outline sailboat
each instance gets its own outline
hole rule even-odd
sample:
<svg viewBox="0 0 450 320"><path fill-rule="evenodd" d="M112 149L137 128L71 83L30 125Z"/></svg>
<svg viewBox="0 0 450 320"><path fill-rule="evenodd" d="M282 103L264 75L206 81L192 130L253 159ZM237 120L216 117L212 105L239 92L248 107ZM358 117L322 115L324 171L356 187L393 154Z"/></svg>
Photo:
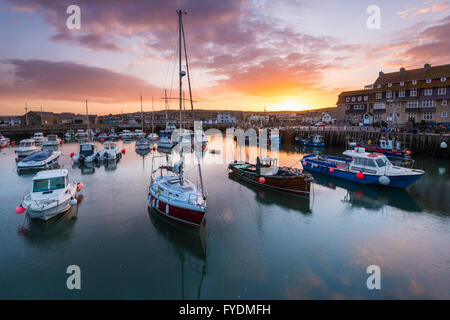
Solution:
<svg viewBox="0 0 450 320"><path fill-rule="evenodd" d="M148 206L165 217L192 226L197 227L201 227L206 211L206 195L204 191L201 170L200 161L198 165L201 187L199 187L188 179L184 177L184 162L183 151L181 148L180 155L180 160L176 162L173 166L161 165L153 171L153 160L164 156L153 157L152 162L152 171L148 197ZM182 132L183 128L182 115L183 109L182 84L183 77L187 75L190 97L191 107L193 108L192 94L190 83L189 70L182 18L183 12L178 9L178 37L179 43L178 47L179 51L179 85L180 121L179 125ZM182 49L184 49L186 71L182 70Z"/></svg>
<svg viewBox="0 0 450 320"><path fill-rule="evenodd" d="M163 148L170 149L174 147L174 143L172 140L172 135L174 130L176 129L175 126L169 124L168 117L168 102L167 93L165 89L165 94L164 98L165 104L166 124L166 126L165 130L161 130L160 135L160 137L158 141L158 147Z"/></svg>
<svg viewBox="0 0 450 320"><path fill-rule="evenodd" d="M154 142L158 140L158 134L154 133L154 105L153 96L152 99L152 131L147 137L147 138L150 142Z"/></svg>

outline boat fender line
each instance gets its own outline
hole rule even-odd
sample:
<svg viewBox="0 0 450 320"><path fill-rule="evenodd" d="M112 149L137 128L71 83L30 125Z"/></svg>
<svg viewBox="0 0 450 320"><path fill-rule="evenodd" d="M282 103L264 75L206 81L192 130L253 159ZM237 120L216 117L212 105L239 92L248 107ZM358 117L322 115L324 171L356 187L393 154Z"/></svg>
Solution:
<svg viewBox="0 0 450 320"><path fill-rule="evenodd" d="M166 204L166 208L165 211L168 216L169 213L169 204Z"/></svg>
<svg viewBox="0 0 450 320"><path fill-rule="evenodd" d="M390 180L389 177L385 176L387 175L382 175L384 176L380 176L378 179L378 182L382 185L386 186L390 184Z"/></svg>

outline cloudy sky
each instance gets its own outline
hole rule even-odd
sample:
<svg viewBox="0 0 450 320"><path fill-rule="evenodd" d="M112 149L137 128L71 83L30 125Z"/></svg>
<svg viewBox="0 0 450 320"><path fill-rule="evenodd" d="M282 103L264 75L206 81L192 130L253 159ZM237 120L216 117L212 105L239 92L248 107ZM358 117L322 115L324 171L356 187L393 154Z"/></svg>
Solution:
<svg viewBox="0 0 450 320"><path fill-rule="evenodd" d="M161 109L164 89L174 98L177 94L175 59L177 22L176 8L182 8L189 13L183 17L196 107L214 109L269 110L298 110L334 106L340 91L357 89L374 82L380 70L386 72L397 71L400 67L413 68L422 67L426 62L434 65L450 63L450 1L427 0L345 0L276 0L144 0L140 1L84 0L57 1L43 0L0 0L0 114L22 114L26 102L30 109L58 112L83 112L85 99L89 100L91 113L103 114L139 111L139 94L144 95L144 109L151 111L151 97L155 97L155 109ZM67 6L77 4L81 10L81 30L69 30L66 25ZM367 7L376 4L381 10L381 29L368 29L366 22L369 16Z"/></svg>

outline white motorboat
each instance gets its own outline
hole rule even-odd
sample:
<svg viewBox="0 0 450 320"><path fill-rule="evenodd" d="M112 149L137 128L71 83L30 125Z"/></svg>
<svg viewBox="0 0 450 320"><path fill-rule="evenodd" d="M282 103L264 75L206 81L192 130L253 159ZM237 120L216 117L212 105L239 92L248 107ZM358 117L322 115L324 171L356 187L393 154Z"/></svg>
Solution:
<svg viewBox="0 0 450 320"><path fill-rule="evenodd" d="M3 148L8 146L10 142L10 139L5 137L4 136L0 134L0 148Z"/></svg>
<svg viewBox="0 0 450 320"><path fill-rule="evenodd" d="M38 132L34 134L33 138L35 141L36 145L42 145L45 139L45 138L42 132Z"/></svg>
<svg viewBox="0 0 450 320"><path fill-rule="evenodd" d="M99 152L97 150L94 143L92 143L86 142L88 143L84 143L80 144L80 151L72 157L73 162L82 164L94 162L99 160L100 158Z"/></svg>
<svg viewBox="0 0 450 320"><path fill-rule="evenodd" d="M145 150L150 149L151 145L152 147L152 142L150 141L146 138L141 137L136 141L135 146L136 150Z"/></svg>
<svg viewBox="0 0 450 320"><path fill-rule="evenodd" d="M15 148L15 153L16 153L18 157L24 157L28 156L33 153L40 150L41 148L37 146L34 139L24 139L26 140L21 140L19 144L19 147Z"/></svg>
<svg viewBox="0 0 450 320"><path fill-rule="evenodd" d="M121 150L118 148L116 143L111 141L108 141L103 144L103 148L99 153L100 160L103 161L116 160L121 158L122 156Z"/></svg>
<svg viewBox="0 0 450 320"><path fill-rule="evenodd" d="M43 143L43 146L46 147L56 147L60 145L61 141L61 139L56 135L48 135L46 139Z"/></svg>
<svg viewBox="0 0 450 320"><path fill-rule="evenodd" d="M78 130L77 130L75 134L75 138L78 140L84 140L86 136L85 132L81 129L80 129Z"/></svg>
<svg viewBox="0 0 450 320"><path fill-rule="evenodd" d="M125 130L127 129L123 130L120 134L121 137L125 140L129 140L133 139L133 133L129 130Z"/></svg>
<svg viewBox="0 0 450 320"><path fill-rule="evenodd" d="M75 132L72 130L68 130L65 134L65 139L68 141L72 140L73 138L74 140Z"/></svg>
<svg viewBox="0 0 450 320"><path fill-rule="evenodd" d="M46 150L42 150L34 153L28 156L20 161L17 166L17 172L20 174L32 172L42 170L47 170L56 168L60 167L58 161L62 153L60 151Z"/></svg>
<svg viewBox="0 0 450 320"><path fill-rule="evenodd" d="M157 141L159 137L158 138L158 134L154 133L150 133L147 137L148 140L152 142L156 142Z"/></svg>
<svg viewBox="0 0 450 320"><path fill-rule="evenodd" d="M91 129L87 129L85 133L86 138L93 139L95 135L94 131Z"/></svg>
<svg viewBox="0 0 450 320"><path fill-rule="evenodd" d="M140 139L138 138L143 138L145 137L145 133L144 131L140 129L136 129L134 132L134 137Z"/></svg>
<svg viewBox="0 0 450 320"><path fill-rule="evenodd" d="M157 144L158 144L158 147L162 148L166 148L170 149L174 147L174 143L172 142L171 138L167 137L160 137Z"/></svg>
<svg viewBox="0 0 450 320"><path fill-rule="evenodd" d="M76 196L77 190L77 183L73 182L69 182L68 171L67 169L60 169L58 170L50 170L38 172L33 178L33 186L31 192L26 195L22 202L22 207L24 208L31 218L44 220L46 221L59 214L65 212L77 204Z"/></svg>

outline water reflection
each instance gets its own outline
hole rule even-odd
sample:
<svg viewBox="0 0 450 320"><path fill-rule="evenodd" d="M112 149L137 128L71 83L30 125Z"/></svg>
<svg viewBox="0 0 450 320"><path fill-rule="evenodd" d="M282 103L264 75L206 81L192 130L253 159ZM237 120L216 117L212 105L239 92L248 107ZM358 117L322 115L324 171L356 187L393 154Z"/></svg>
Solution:
<svg viewBox="0 0 450 320"><path fill-rule="evenodd" d="M172 221L168 221L149 208L148 211L149 217L154 227L163 238L170 243L176 255L180 262L180 299L200 299L203 282L208 270L207 265L207 255L204 226L202 225L199 229L195 229L184 226Z"/></svg>
<svg viewBox="0 0 450 320"><path fill-rule="evenodd" d="M413 199L406 190L402 189L386 188L373 186L369 186L348 181L329 176L323 175L316 173L312 173L316 183L320 185L334 190L338 187L347 190L347 193L343 200L344 201L350 203L354 207L360 207L372 210L378 210L387 205L407 211L412 212L418 212L422 210L420 206Z"/></svg>
<svg viewBox="0 0 450 320"><path fill-rule="evenodd" d="M263 188L241 179L232 173L228 173L228 178L247 187L249 189L255 193L255 198L257 202L263 204L267 205L271 205L275 204L283 208L299 211L299 212L304 214L308 214L312 212L310 206L310 199L293 194L285 193L274 190L270 190Z"/></svg>
<svg viewBox="0 0 450 320"><path fill-rule="evenodd" d="M59 244L60 242L69 240L72 234L73 228L76 222L78 213L78 206L74 206L64 213L56 216L48 221L44 221L37 219L31 219L27 214L24 218L24 222L18 229L18 233L23 236L27 240L35 243L44 244L53 244L51 243ZM79 199L80 203L81 199Z"/></svg>

